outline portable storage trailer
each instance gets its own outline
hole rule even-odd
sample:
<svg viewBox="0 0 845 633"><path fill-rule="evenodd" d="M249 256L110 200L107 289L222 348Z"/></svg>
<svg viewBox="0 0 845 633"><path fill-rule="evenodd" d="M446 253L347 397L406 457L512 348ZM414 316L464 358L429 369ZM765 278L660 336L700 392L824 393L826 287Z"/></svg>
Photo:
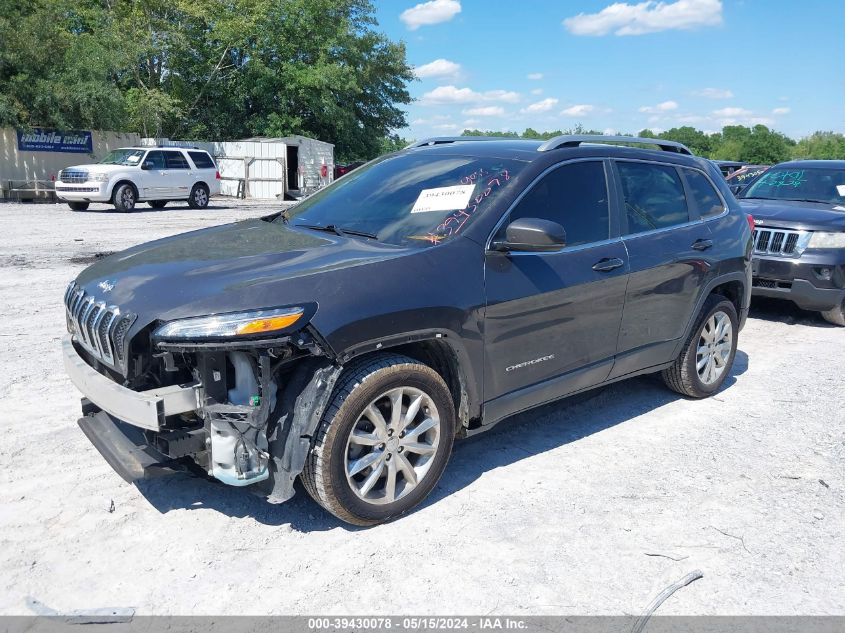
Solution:
<svg viewBox="0 0 845 633"><path fill-rule="evenodd" d="M143 139L142 144L151 146L196 147L208 151L214 158L221 176L221 194L236 197L263 199L282 198L297 198L314 192L333 181L334 167L333 144L298 135L274 138L257 137L236 141L221 142L175 141L168 139Z"/></svg>

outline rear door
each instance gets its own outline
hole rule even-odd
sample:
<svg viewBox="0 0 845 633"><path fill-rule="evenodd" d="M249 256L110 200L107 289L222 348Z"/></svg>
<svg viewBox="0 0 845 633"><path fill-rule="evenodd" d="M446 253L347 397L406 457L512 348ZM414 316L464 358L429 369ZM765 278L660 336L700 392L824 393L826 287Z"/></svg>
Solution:
<svg viewBox="0 0 845 633"><path fill-rule="evenodd" d="M678 340L682 337L703 287L717 271L708 253L712 251L713 237L707 224L701 221L697 207L689 203L681 170L674 165L651 162L616 160L614 164L618 186L624 204L623 239L629 256L630 272L620 333L617 359L611 377L616 377L671 360Z"/></svg>
<svg viewBox="0 0 845 633"><path fill-rule="evenodd" d="M603 160L591 160L568 163L554 167L534 183L503 220L494 239L498 239L510 221L531 216L561 223L567 233L567 245L562 251L547 253L506 253L487 251L486 256L485 387L485 423L491 423L511 413L603 381L609 373L615 352L624 299L628 268L625 248L619 236L617 215L613 213L606 175L609 167Z"/></svg>
<svg viewBox="0 0 845 633"><path fill-rule="evenodd" d="M168 176L169 197L183 199L188 197L195 180L195 175L187 159L181 150L164 150Z"/></svg>

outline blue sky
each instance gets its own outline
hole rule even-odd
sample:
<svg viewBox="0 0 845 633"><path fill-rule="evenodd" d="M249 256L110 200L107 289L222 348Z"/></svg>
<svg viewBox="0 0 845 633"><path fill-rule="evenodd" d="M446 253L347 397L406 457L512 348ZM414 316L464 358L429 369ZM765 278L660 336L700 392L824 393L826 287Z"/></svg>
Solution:
<svg viewBox="0 0 845 633"><path fill-rule="evenodd" d="M610 0L431 0L427 2L376 0L380 29L393 39L406 41L408 60L421 77L409 86L414 101L407 109L410 127L398 132L407 138L455 134L466 128L521 131L529 126L541 131L570 128L579 123L591 129L634 133L646 127L659 131L686 124L707 131L719 131L723 125L762 123L796 138L820 130L845 131L845 3L838 0L680 0L617 2Z"/></svg>

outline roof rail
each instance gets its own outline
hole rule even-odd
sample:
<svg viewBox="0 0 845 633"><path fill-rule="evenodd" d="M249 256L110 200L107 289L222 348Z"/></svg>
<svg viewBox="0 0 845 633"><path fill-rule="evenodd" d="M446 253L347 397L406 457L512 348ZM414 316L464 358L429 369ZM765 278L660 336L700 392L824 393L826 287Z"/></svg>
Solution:
<svg viewBox="0 0 845 633"><path fill-rule="evenodd" d="M432 137L416 141L408 145L403 149L409 149L427 146L467 141L489 141L512 140L520 140L516 137L507 137L475 136L446 136L442 137Z"/></svg>
<svg viewBox="0 0 845 633"><path fill-rule="evenodd" d="M663 151L692 155L691 150L681 143L666 140L623 136L589 135L584 135L561 135L548 140L539 147L537 151L548 151L556 149L577 147L584 143L628 143L656 145Z"/></svg>

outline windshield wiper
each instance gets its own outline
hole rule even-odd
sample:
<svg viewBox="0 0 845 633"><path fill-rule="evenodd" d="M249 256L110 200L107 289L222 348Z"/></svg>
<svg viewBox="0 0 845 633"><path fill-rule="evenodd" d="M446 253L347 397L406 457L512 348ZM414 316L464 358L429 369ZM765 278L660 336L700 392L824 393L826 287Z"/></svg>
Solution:
<svg viewBox="0 0 845 633"><path fill-rule="evenodd" d="M337 226L333 224L325 225L309 225L301 224L293 226L308 229L333 233L339 236L348 236L348 235L367 238L369 239L378 240L378 236L375 234L355 229L343 228Z"/></svg>

